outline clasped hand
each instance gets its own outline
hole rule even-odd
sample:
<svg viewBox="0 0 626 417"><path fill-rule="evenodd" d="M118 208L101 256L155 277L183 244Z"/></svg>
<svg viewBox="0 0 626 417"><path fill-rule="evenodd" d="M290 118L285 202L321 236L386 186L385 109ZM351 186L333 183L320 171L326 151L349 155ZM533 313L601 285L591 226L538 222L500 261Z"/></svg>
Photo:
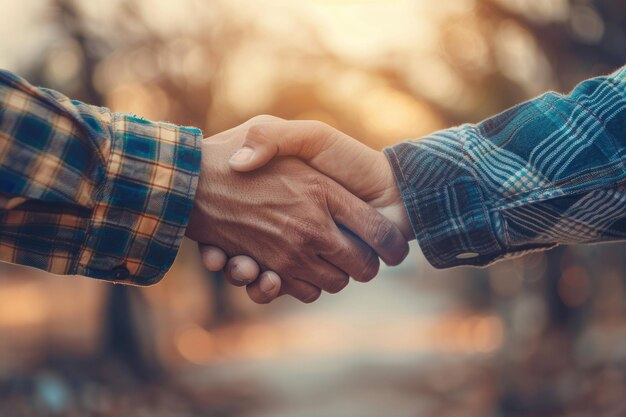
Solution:
<svg viewBox="0 0 626 417"><path fill-rule="evenodd" d="M248 295L255 302L266 303L285 293L307 303L316 300L322 292L336 293L347 285L350 277L362 282L370 281L378 272L380 258L389 265L397 265L406 257L412 232L390 167L382 153L373 150L344 134L320 122L306 121L287 121L269 116L259 116L237 127L204 140L202 144L202 168L195 200L186 235L198 242L204 266L211 271L224 269L227 279L234 285L247 286Z"/></svg>

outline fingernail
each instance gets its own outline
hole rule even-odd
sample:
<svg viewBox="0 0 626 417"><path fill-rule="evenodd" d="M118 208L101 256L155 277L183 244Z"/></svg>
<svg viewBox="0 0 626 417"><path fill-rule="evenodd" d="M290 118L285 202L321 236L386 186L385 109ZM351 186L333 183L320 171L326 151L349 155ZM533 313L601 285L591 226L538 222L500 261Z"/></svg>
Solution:
<svg viewBox="0 0 626 417"><path fill-rule="evenodd" d="M254 149L253 149L249 147L243 147L234 154L230 159L231 162L243 163L247 162L251 159L254 154Z"/></svg>
<svg viewBox="0 0 626 417"><path fill-rule="evenodd" d="M265 293L270 293L276 288L277 284L278 284L276 275L272 273L269 273L264 276L259 285L260 289Z"/></svg>
<svg viewBox="0 0 626 417"><path fill-rule="evenodd" d="M241 276L243 273L241 266L237 263L236 263L232 266L231 273L231 278L235 281L240 284L244 284L245 283Z"/></svg>

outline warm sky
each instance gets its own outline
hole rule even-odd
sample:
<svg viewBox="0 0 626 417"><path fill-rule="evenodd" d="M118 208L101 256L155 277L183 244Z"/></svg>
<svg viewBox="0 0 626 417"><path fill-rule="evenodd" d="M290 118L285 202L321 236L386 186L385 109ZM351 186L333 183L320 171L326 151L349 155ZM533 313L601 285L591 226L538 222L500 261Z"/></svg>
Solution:
<svg viewBox="0 0 626 417"><path fill-rule="evenodd" d="M383 51L409 49L414 53L419 49L427 50L431 45L437 18L451 11L462 11L472 6L472 0L456 0L452 2L432 2L420 0L230 0L226 6L244 18L253 16L266 23L269 29L281 25L280 19L284 16L284 11L296 11L314 24L324 36L327 43L338 52L359 59L367 59ZM29 59L47 42L54 38L54 28L45 21L50 11L47 0L0 0L0 7L3 12L0 16L0 66L12 68ZM190 13L197 9L202 2L191 0L173 2L166 0L144 1L142 3L155 25L166 30L184 28ZM84 2L83 6L91 13L105 19L108 12L117 1L103 2Z"/></svg>

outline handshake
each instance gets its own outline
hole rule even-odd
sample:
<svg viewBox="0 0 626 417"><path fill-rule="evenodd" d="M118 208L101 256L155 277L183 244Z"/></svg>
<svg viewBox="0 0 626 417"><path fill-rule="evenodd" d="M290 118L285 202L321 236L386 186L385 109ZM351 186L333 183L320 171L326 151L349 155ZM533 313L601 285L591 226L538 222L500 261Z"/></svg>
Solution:
<svg viewBox="0 0 626 417"><path fill-rule="evenodd" d="M227 280L237 286L246 286L249 297L257 303L267 303L286 293L306 303L315 301L323 291L335 293L346 287L350 277L365 283L377 275L379 267L379 257L388 265L398 265L408 254L408 241L414 237L392 170L383 153L371 149L352 138L320 122L310 121L289 121L269 116L258 116L239 126L206 139L202 142L202 167L193 209L186 233L188 237L198 242L204 267L212 271L224 269Z"/></svg>

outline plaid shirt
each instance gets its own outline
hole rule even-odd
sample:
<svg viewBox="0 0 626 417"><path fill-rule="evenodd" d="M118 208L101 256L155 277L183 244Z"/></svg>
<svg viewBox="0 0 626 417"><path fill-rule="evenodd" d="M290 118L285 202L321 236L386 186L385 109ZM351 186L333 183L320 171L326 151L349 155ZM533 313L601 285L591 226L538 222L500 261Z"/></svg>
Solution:
<svg viewBox="0 0 626 417"><path fill-rule="evenodd" d="M192 205L200 168L200 130L163 123L155 123L130 115L111 112L107 109L73 101L55 91L34 87L10 72L0 71L0 260L32 266L58 274L79 274L101 279L143 285L156 283L170 267L182 239Z"/></svg>
<svg viewBox="0 0 626 417"><path fill-rule="evenodd" d="M543 250L556 245L626 240L626 66L611 75L581 82L568 96L549 92L476 125L465 125L436 133L423 139L402 143L387 149L386 154L393 167L415 233L426 257L435 266L440 268L461 265L486 265L496 260L536 250Z"/></svg>
<svg viewBox="0 0 626 417"><path fill-rule="evenodd" d="M562 244L624 240L626 234L626 66L612 75L584 81L567 96L550 92L476 125L466 125L442 131L418 141L408 141L386 149L416 235L426 257L435 266L486 265L496 260ZM142 285L156 283L170 267L181 241L192 205L199 173L201 132L197 129L157 123L73 101L56 92L34 87L9 72L0 71L0 260L37 267L58 274L81 274L96 278Z"/></svg>

